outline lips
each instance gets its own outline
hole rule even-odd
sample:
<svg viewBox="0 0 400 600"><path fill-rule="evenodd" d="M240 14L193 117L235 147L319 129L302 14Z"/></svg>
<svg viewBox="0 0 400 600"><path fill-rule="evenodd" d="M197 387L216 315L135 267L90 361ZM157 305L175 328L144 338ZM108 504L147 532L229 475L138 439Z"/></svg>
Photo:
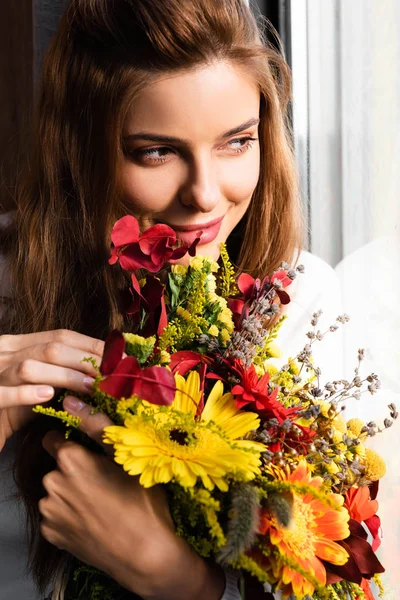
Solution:
<svg viewBox="0 0 400 600"><path fill-rule="evenodd" d="M200 236L200 240L198 245L204 245L213 241L217 236L220 230L224 216L217 219L215 219L206 223L202 223L191 225L169 225L176 233L177 237L184 243L190 245L194 242L196 238Z"/></svg>

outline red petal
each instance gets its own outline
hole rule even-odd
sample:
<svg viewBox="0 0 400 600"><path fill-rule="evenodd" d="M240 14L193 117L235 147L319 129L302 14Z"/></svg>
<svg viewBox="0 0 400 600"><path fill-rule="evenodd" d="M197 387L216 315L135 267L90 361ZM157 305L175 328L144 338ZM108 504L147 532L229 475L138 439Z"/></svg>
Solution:
<svg viewBox="0 0 400 600"><path fill-rule="evenodd" d="M207 379L218 380L224 381L224 379L220 376L215 373L208 373L206 376Z"/></svg>
<svg viewBox="0 0 400 600"><path fill-rule="evenodd" d="M140 231L139 228L138 221L132 216L129 215L122 218L116 222L113 228L111 235L111 239L115 247L119 247L127 245L138 241Z"/></svg>
<svg viewBox="0 0 400 600"><path fill-rule="evenodd" d="M200 237L197 237L191 245L188 250L189 255L193 258L196 254L197 246L200 240Z"/></svg>
<svg viewBox="0 0 400 600"><path fill-rule="evenodd" d="M103 391L117 399L123 398L128 398L132 396L133 374L140 370L139 364L136 358L131 356L128 356L120 362L111 374L99 384L99 388Z"/></svg>
<svg viewBox="0 0 400 600"><path fill-rule="evenodd" d="M236 385L232 388L231 393L234 395L240 395L244 394L245 390L244 389L241 385Z"/></svg>
<svg viewBox="0 0 400 600"><path fill-rule="evenodd" d="M178 373L182 376L186 375L187 372L195 367L202 362L203 356L198 353L190 351L179 351L172 354L171 359L169 366L174 373Z"/></svg>
<svg viewBox="0 0 400 600"><path fill-rule="evenodd" d="M377 482L372 482L369 486L370 492L370 496L371 500L375 500L377 496L379 489L379 480L375 481Z"/></svg>
<svg viewBox="0 0 400 600"><path fill-rule="evenodd" d="M175 262L184 256L185 256L188 251L188 246L186 245L182 245L174 250L169 256L167 260L170 264L171 263Z"/></svg>
<svg viewBox="0 0 400 600"><path fill-rule="evenodd" d="M117 250L115 247L112 247L111 250L111 255L108 262L109 262L110 265L112 265L119 261L118 260L119 258Z"/></svg>
<svg viewBox="0 0 400 600"><path fill-rule="evenodd" d="M154 247L157 243L162 242L165 247L169 247L175 243L176 243L176 234L173 229L168 226L164 224L158 224L151 227L144 232L140 237L139 243L142 250L148 254L152 252Z"/></svg>
<svg viewBox="0 0 400 600"><path fill-rule="evenodd" d="M159 264L161 268L168 260L172 253L172 250L168 243L168 239L163 239L153 245L151 252L151 258L154 264Z"/></svg>
<svg viewBox="0 0 400 600"><path fill-rule="evenodd" d="M152 258L146 254L143 253L140 248L138 243L128 245L120 254L119 260L122 268L128 272L132 272L138 269L143 268L149 271L154 272L159 271L159 264L154 264Z"/></svg>
<svg viewBox="0 0 400 600"><path fill-rule="evenodd" d="M133 393L137 394L142 399L154 404L161 405L170 405L174 400L176 389L175 379L173 374L169 369L162 367L149 367L142 370L133 380Z"/></svg>
<svg viewBox="0 0 400 600"><path fill-rule="evenodd" d="M229 300L228 298L228 306L229 308L233 313L241 315L244 306L244 302L243 300L235 299L230 298Z"/></svg>
<svg viewBox="0 0 400 600"><path fill-rule="evenodd" d="M282 305L286 305L290 303L291 300L290 297L285 291L281 290L276 290L276 292L280 300Z"/></svg>
<svg viewBox="0 0 400 600"><path fill-rule="evenodd" d="M352 535L344 541L350 549L360 571L365 578L370 578L375 574L384 572L384 569L374 553L370 544L366 540L354 535Z"/></svg>
<svg viewBox="0 0 400 600"><path fill-rule="evenodd" d="M121 360L125 349L125 340L122 333L118 330L113 330L108 336L106 340L100 370L101 374L108 375L113 372L113 371Z"/></svg>
<svg viewBox="0 0 400 600"><path fill-rule="evenodd" d="M200 377L200 388L202 393L200 401L198 405L196 415L199 416L201 415L204 409L204 395L205 377L207 369L207 365L203 362L200 367L199 373Z"/></svg>
<svg viewBox="0 0 400 600"><path fill-rule="evenodd" d="M138 281L135 274L133 272L131 275L131 280L133 289L140 297L141 295L141 289Z"/></svg>
<svg viewBox="0 0 400 600"><path fill-rule="evenodd" d="M161 300L161 312L157 329L157 336L161 336L165 328L168 324L167 312L166 307L164 295L164 293L162 293Z"/></svg>
<svg viewBox="0 0 400 600"><path fill-rule="evenodd" d="M365 520L365 524L369 530L373 538L372 549L375 553L381 544L381 541L379 536L379 532L381 525L380 519L378 515L374 515Z"/></svg>
<svg viewBox="0 0 400 600"><path fill-rule="evenodd" d="M133 315L137 314L140 310L141 304L141 295L137 294L135 290L129 289L125 289L120 292L119 304L119 308L120 312L124 314Z"/></svg>
<svg viewBox="0 0 400 600"><path fill-rule="evenodd" d="M164 292L164 286L158 278L154 276L147 276L146 283L142 289L141 292L144 299L147 304L147 308L149 313L153 313L156 309L160 307L161 300L163 296Z"/></svg>
<svg viewBox="0 0 400 600"><path fill-rule="evenodd" d="M348 552L349 558L346 564L341 566L335 565L322 561L326 568L327 572L327 585L337 581L338 581L337 577L355 583L360 585L362 578L362 574L358 566L355 558L352 554L350 547L347 544L346 542L342 541L336 542L340 545Z"/></svg>
<svg viewBox="0 0 400 600"><path fill-rule="evenodd" d="M244 273L242 273L239 277L237 281L237 284L239 289L245 297L247 297L251 295L255 281L255 280L251 275Z"/></svg>

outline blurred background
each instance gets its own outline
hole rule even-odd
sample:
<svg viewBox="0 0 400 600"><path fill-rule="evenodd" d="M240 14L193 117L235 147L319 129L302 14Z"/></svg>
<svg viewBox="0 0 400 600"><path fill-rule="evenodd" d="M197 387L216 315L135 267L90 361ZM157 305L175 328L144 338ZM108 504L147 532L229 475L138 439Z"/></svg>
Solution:
<svg viewBox="0 0 400 600"><path fill-rule="evenodd" d="M392 401L400 404L400 197L400 0L249 0L258 19L267 18L280 35L293 76L293 103L291 108L294 142L308 227L305 243L306 248L329 263L335 269L342 296L342 306L353 318L346 328L342 351L347 371L345 375L351 377L358 346L366 348L367 358L366 372L376 371L383 381L380 394L348 408L349 416L381 420L387 416L387 404ZM54 31L66 0L0 0L0 153L1 177L0 213L13 210L14 197L11 180L29 147L24 138L25 127L29 121L44 52ZM389 467L389 475L381 485L381 514L385 523L382 553L388 570L386 600L394 600L400 598L400 433L400 422L376 440L377 449L384 455Z"/></svg>

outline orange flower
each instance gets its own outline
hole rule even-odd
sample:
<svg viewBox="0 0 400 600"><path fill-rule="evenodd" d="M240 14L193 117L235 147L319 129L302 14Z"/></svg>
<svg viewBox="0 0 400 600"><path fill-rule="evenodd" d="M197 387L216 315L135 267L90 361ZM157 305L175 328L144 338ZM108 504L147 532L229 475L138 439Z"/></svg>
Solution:
<svg viewBox="0 0 400 600"><path fill-rule="evenodd" d="M273 475L279 480L314 489L317 494L303 493L292 490L291 517L288 527L284 525L267 509L262 510L260 533L269 536L269 542L278 552L273 552L270 561L271 576L276 580L277 589L282 589L284 599L293 594L297 598L302 598L307 595L312 595L316 586L323 587L326 583L326 572L322 560L338 565L344 565L348 559L348 554L344 548L334 541L349 537L349 513L343 506L344 498L337 494L325 494L322 488L323 480L319 477L312 477L305 461L301 461L293 473L273 467Z"/></svg>
<svg viewBox="0 0 400 600"><path fill-rule="evenodd" d="M377 513L379 504L377 500L371 500L370 495L370 489L366 486L358 488L350 488L346 494L345 505L348 509L350 514L350 517L361 523L361 522L365 521Z"/></svg>

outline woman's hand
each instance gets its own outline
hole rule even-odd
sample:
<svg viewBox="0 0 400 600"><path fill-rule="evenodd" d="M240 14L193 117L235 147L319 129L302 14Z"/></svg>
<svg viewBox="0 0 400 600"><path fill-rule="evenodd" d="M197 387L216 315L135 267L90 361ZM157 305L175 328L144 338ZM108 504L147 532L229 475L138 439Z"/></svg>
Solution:
<svg viewBox="0 0 400 600"><path fill-rule="evenodd" d="M0 451L4 445L5 441L24 425L33 417L32 406L49 401L53 397L56 387L69 389L82 393L89 391L96 373L92 363L82 362L85 357L91 356L100 364L105 342L71 331L65 330L57 330L24 335L5 335L0 337Z"/></svg>
<svg viewBox="0 0 400 600"><path fill-rule="evenodd" d="M77 444L65 440L61 433L49 432L43 440L44 448L56 459L58 468L44 477L43 482L47 495L38 505L43 518L41 529L42 535L52 544L69 552L81 560L107 573L124 587L138 594L146 600L193 600L197 599L219 600L223 594L224 578L222 571L210 567L190 549L186 542L176 535L163 488L159 486L145 490L138 482L138 478L129 476L107 456L98 455ZM64 399L64 408L72 414L81 416L81 429L101 444L103 428L110 424L108 417L100 413L91 414L91 408L71 397ZM109 453L110 446L104 446Z"/></svg>

